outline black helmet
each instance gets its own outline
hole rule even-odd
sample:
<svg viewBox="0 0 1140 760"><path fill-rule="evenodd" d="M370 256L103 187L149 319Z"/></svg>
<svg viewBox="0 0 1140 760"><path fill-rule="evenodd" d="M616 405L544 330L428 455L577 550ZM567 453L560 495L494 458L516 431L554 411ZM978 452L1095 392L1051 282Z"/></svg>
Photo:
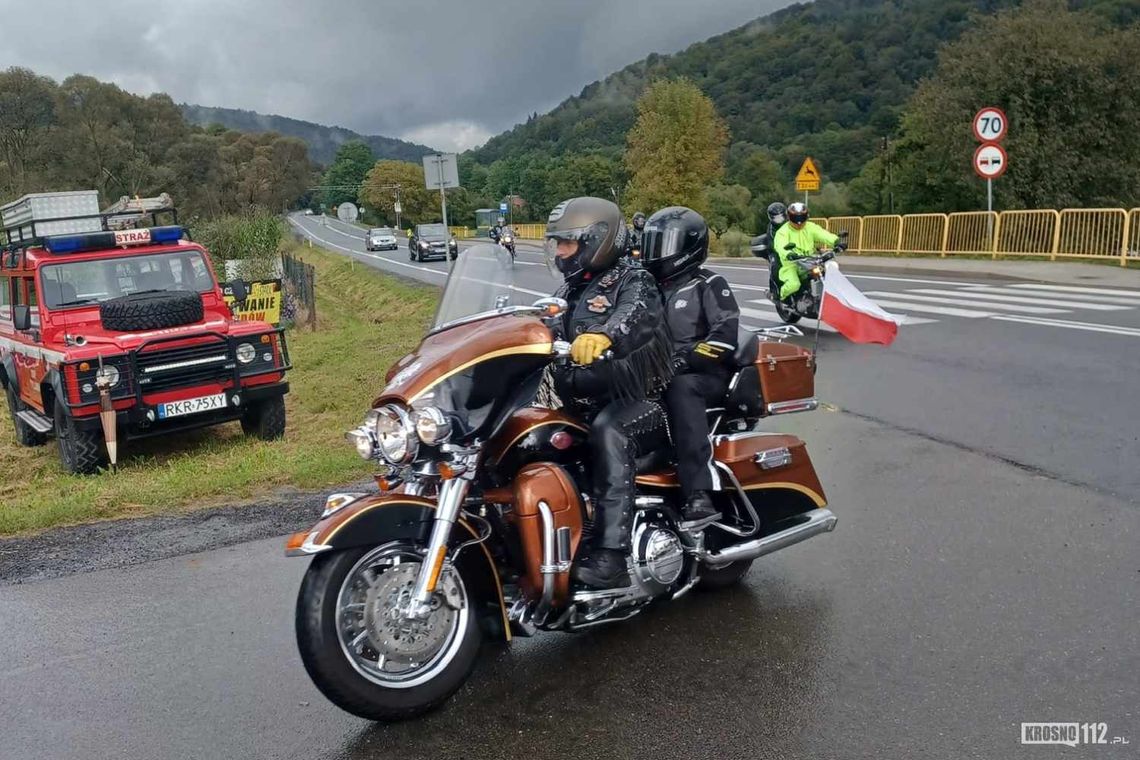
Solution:
<svg viewBox="0 0 1140 760"><path fill-rule="evenodd" d="M770 222L774 225L781 225L787 221L787 208L783 202L772 202L767 208L767 216Z"/></svg>
<svg viewBox="0 0 1140 760"><path fill-rule="evenodd" d="M647 220L643 240L641 260L644 267L660 281L664 282L695 269L707 260L709 241L708 226L701 215L687 207L675 206L658 210Z"/></svg>
<svg viewBox="0 0 1140 760"><path fill-rule="evenodd" d="M547 262L552 263L568 280L585 272L599 272L608 269L625 253L627 232L620 209L612 201L593 197L579 197L562 202L551 211L545 233ZM561 240L574 240L580 243L578 251L574 256L563 259L556 256L557 242Z"/></svg>
<svg viewBox="0 0 1140 760"><path fill-rule="evenodd" d="M644 228L646 220L646 215L642 212L638 211L633 214L632 219L632 225L635 230L642 231Z"/></svg>

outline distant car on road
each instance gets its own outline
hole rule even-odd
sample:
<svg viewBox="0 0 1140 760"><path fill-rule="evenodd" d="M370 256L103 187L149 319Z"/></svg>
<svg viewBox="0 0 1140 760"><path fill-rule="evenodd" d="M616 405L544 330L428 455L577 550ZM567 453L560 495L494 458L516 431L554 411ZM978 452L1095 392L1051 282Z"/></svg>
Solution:
<svg viewBox="0 0 1140 760"><path fill-rule="evenodd" d="M314 214L313 213L312 209L305 209L304 214L304 215L308 216L312 216Z"/></svg>
<svg viewBox="0 0 1140 760"><path fill-rule="evenodd" d="M425 261L431 259L453 259L457 257L458 249L456 239L449 234L449 230L441 223L416 225L409 240L409 258L413 261Z"/></svg>
<svg viewBox="0 0 1140 760"><path fill-rule="evenodd" d="M398 250L397 238L395 233L391 228L385 227L367 229L365 236L365 245L367 251L381 250Z"/></svg>

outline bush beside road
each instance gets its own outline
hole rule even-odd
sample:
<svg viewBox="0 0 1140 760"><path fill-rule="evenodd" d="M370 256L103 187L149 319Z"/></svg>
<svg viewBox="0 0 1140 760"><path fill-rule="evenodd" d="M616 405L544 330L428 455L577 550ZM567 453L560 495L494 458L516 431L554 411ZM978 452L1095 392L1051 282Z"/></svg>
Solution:
<svg viewBox="0 0 1140 760"><path fill-rule="evenodd" d="M382 375L393 362L412 348L430 319L439 291L353 265L346 259L315 249L297 247L294 253L317 267L318 329L290 331L288 338L295 369L289 373L288 431L284 441L267 443L243 436L237 422L168 440L158 439L134 442L123 455L117 472L88 477L68 476L61 470L53 441L40 448L17 447L10 422L0 425L0 448L6 455L0 462L0 536L24 533L62 525L120 517L172 512L249 499L282 487L313 489L349 482L368 475L371 470L343 440L343 431L357 425L382 382Z"/></svg>

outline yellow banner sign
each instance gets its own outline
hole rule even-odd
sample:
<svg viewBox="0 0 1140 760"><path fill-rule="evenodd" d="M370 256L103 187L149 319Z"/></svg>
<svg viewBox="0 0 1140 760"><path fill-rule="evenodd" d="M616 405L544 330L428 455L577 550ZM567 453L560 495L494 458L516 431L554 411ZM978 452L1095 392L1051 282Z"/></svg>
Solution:
<svg viewBox="0 0 1140 760"><path fill-rule="evenodd" d="M283 294L280 280L247 282L248 296L243 305L236 304L230 287L224 287L224 297L235 317L240 321L261 321L276 325L280 324L283 300Z"/></svg>
<svg viewBox="0 0 1140 760"><path fill-rule="evenodd" d="M821 184L821 177L819 172L811 157L806 157L795 179L797 192L819 192Z"/></svg>

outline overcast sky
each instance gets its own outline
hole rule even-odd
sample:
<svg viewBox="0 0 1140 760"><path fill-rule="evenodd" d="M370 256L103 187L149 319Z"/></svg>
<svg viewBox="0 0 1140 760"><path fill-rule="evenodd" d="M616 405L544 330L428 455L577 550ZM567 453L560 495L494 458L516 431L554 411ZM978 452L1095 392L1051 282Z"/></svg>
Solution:
<svg viewBox="0 0 1140 760"><path fill-rule="evenodd" d="M302 0L0 0L0 69L18 64L59 80L73 73L89 74L137 93L168 92L176 101L246 109L346 127L362 133L401 137L444 149L467 149L523 120L532 112L544 112L590 83L652 52L672 52L790 4L785 0Z"/></svg>

